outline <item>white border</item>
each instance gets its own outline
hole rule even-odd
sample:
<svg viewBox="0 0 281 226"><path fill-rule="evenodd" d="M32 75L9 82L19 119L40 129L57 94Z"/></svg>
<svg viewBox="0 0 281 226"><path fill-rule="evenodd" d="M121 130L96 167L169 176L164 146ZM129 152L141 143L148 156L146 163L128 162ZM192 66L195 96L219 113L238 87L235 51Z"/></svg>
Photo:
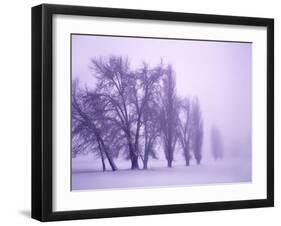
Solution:
<svg viewBox="0 0 281 226"><path fill-rule="evenodd" d="M200 24L190 23L127 19L105 18L78 16L56 15L53 18L53 106L53 211L80 210L106 208L139 206L205 202L259 199L266 199L266 28L245 26ZM252 183L242 184L212 185L166 188L115 190L98 190L83 192L70 192L70 163L71 155L70 146L71 142L70 131L70 83L70 33L104 34L111 35L138 36L160 37L215 40L249 41L253 42L253 59L252 94L253 98L252 107L253 111L252 124L252 136L253 140L252 147Z"/></svg>

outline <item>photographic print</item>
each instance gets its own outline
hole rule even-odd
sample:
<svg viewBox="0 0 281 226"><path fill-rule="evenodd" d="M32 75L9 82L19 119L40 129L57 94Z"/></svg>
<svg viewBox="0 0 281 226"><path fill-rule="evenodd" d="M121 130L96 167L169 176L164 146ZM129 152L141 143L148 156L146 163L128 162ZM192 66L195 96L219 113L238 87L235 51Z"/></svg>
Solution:
<svg viewBox="0 0 281 226"><path fill-rule="evenodd" d="M71 107L72 129L72 159L71 190L145 188L179 186L196 186L222 183L251 183L251 78L252 42L239 42L207 40L170 39L142 37L128 37L80 34L71 34L72 93Z"/></svg>
<svg viewBox="0 0 281 226"><path fill-rule="evenodd" d="M263 18L130 9L44 4L32 7L32 192L31 212L32 218L42 221L51 221L191 212L266 207L274 207L274 18Z"/></svg>

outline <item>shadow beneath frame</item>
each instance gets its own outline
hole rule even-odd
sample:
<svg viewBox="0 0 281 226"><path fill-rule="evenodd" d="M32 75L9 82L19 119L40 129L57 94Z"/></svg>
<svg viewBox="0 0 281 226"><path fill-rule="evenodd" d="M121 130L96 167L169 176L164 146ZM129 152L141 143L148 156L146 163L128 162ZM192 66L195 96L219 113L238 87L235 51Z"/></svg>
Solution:
<svg viewBox="0 0 281 226"><path fill-rule="evenodd" d="M29 210L19 210L19 214L25 217L30 218L31 216L31 211Z"/></svg>

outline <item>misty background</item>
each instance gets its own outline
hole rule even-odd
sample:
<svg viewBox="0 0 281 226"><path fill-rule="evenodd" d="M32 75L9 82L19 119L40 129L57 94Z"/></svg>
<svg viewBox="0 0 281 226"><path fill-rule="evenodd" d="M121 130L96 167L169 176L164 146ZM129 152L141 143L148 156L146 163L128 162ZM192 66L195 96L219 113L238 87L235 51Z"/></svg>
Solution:
<svg viewBox="0 0 281 226"><path fill-rule="evenodd" d="M176 77L176 87L177 93L180 97L189 96L197 96L200 101L202 115L204 122L203 160L211 156L210 145L210 131L213 124L220 130L223 141L224 149L224 156L230 156L251 155L251 121L251 75L252 43L183 40L137 38L85 35L72 35L72 80L79 77L80 86L85 86L89 88L94 88L95 84L95 80L89 67L93 58L106 57L112 55L128 57L132 68L138 68L144 60L151 67L158 65L162 58L164 63L173 65Z"/></svg>

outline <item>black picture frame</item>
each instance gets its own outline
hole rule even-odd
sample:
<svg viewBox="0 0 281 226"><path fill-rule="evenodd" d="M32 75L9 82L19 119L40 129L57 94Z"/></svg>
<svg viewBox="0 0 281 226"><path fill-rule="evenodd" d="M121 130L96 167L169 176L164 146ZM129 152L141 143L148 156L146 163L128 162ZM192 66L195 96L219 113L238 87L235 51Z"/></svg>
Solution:
<svg viewBox="0 0 281 226"><path fill-rule="evenodd" d="M187 212L249 208L266 207L274 206L274 20L266 18L240 17L234 16L210 15L172 12L150 11L126 9L72 6L43 4L32 8L32 218L42 221L71 220L76 219L99 218L128 216ZM54 14L123 18L188 22L218 24L236 25L259 26L267 28L267 198L265 199L200 203L188 204L175 204L156 206L86 210L78 210L58 212L53 212L52 207L53 198L52 191L52 138L53 120L52 113L53 109L52 60L52 19Z"/></svg>

